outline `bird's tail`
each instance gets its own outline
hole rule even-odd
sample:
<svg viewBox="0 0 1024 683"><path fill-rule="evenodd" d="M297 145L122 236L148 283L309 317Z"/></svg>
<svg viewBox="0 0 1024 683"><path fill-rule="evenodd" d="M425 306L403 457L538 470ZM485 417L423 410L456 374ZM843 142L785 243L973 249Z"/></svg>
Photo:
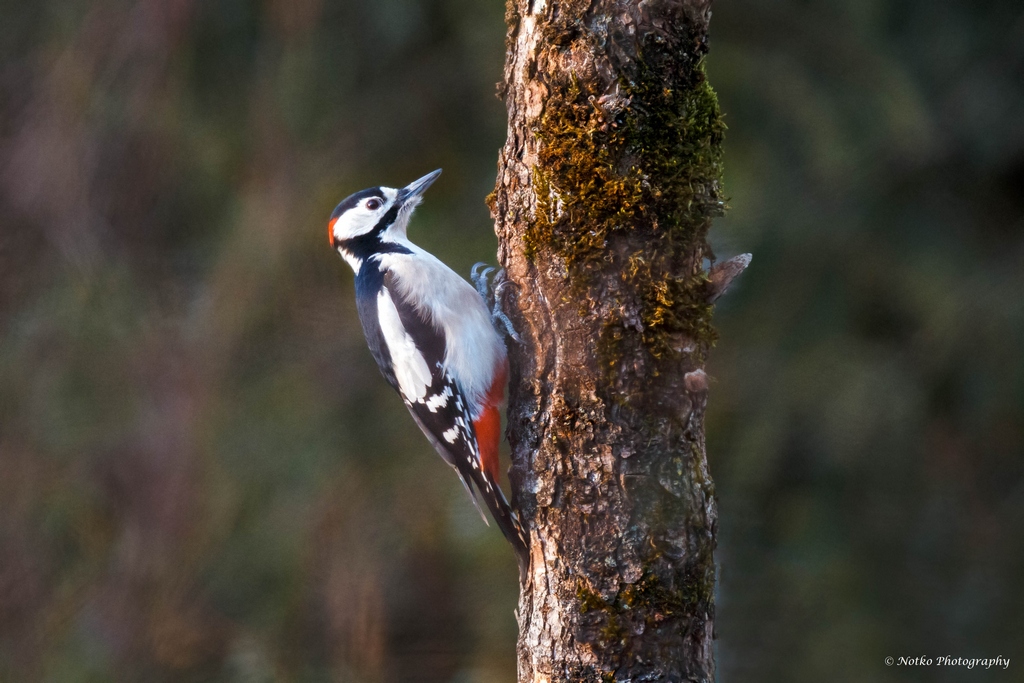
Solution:
<svg viewBox="0 0 1024 683"><path fill-rule="evenodd" d="M529 565L528 536L525 528L511 507L497 482L485 470L461 466L457 469L479 510L482 505L488 510L515 553L521 580L525 579Z"/></svg>

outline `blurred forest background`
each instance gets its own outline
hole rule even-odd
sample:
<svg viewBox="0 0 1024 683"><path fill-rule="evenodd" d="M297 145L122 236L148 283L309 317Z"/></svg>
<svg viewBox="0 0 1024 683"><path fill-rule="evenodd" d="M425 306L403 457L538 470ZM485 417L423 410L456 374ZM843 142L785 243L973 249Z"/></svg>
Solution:
<svg viewBox="0 0 1024 683"><path fill-rule="evenodd" d="M326 244L325 220L341 197L370 185L402 185L439 166L446 170L413 221L412 238L466 274L474 261L493 261L496 242L483 198L492 188L506 114L494 94L504 58L503 4L498 0L105 0L90 2L1 0L0 5L0 682L513 681L515 565L497 530L485 528L454 477L427 445L367 353L354 309L351 273ZM719 0L714 9L708 69L729 123L725 178L731 209L712 234L720 258L753 251L753 265L719 308L707 442L720 501L719 667L721 681L1024 681L1024 9L1017 0ZM883 658L922 655L1010 657L1007 671L886 668Z"/></svg>

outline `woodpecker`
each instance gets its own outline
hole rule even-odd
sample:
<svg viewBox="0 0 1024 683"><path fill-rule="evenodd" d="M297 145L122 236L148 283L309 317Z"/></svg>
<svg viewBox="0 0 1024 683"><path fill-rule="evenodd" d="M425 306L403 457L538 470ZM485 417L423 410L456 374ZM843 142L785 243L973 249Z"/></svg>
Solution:
<svg viewBox="0 0 1024 683"><path fill-rule="evenodd" d="M500 403L504 397L508 368L505 344L495 325L495 320L509 321L497 311L489 311L484 299L486 283L477 279L477 289L428 252L412 243L406 235L411 214L421 201L423 194L441 173L440 168L402 188L373 187L348 196L331 213L328 232L331 245L353 269L358 313L370 351L385 379L400 394L411 415L439 455L455 470L483 518L481 503L486 507L515 551L521 574L525 568L527 544L524 531L499 486Z"/></svg>

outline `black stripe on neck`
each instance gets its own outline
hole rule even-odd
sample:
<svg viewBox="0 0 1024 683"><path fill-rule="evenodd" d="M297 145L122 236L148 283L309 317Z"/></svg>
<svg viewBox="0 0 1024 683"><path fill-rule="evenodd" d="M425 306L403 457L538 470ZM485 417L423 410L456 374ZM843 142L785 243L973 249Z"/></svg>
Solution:
<svg viewBox="0 0 1024 683"><path fill-rule="evenodd" d="M337 245L359 260L365 265L369 259L375 255L388 253L403 254L412 254L410 250L399 244L382 240L380 234L371 232L354 238L338 241ZM360 273L362 273L364 267L360 266Z"/></svg>

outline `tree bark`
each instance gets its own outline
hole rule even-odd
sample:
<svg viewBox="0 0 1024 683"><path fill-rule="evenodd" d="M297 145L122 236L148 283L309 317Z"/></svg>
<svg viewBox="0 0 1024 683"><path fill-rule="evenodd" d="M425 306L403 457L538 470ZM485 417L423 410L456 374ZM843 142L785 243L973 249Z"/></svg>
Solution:
<svg viewBox="0 0 1024 683"><path fill-rule="evenodd" d="M505 94L509 119L508 139L501 153L496 191L489 199L500 241L499 258L514 286L507 307L524 341L511 350L509 417L514 502L530 535L530 568L523 580L519 609L519 681L713 681L713 639L716 509L705 453L703 422L708 382L702 368L713 339L710 301L721 293L702 266L712 255L705 239L712 218L723 211L720 188L722 125L716 100L702 69L711 0L509 0Z"/></svg>

